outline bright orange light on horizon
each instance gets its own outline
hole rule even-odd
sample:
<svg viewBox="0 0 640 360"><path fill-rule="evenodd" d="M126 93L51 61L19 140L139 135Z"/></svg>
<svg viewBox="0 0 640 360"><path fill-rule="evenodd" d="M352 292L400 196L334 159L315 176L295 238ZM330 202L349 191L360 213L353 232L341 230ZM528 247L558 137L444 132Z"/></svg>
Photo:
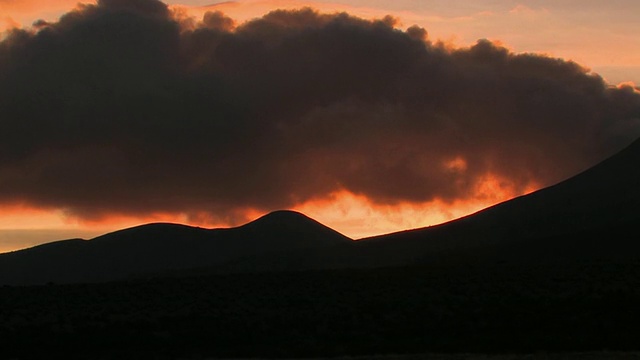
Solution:
<svg viewBox="0 0 640 360"><path fill-rule="evenodd" d="M421 203L404 201L394 204L383 204L377 203L363 195L354 194L345 190L335 192L321 199L312 200L292 207L291 210L296 210L354 239L440 224L478 211L501 202L536 190L538 186L531 184L521 193L511 181L488 174L480 180L474 190L474 195L467 199L462 199L449 202L438 199ZM65 234L66 238L77 237L90 238L108 232L152 222L170 222L209 228L217 228L237 226L262 216L266 212L253 209L245 209L242 215L246 220L240 223L215 222L211 216L190 216L183 213L162 212L143 215L131 215L113 214L95 219L83 219L66 214L63 210L41 209L24 205L13 205L0 209L0 252L13 250L60 239L59 234ZM12 234L19 234L23 242L9 238ZM462 163L457 159L452 161L452 166L459 167ZM46 230L52 234L48 238ZM33 236L29 237L29 229Z"/></svg>
<svg viewBox="0 0 640 360"><path fill-rule="evenodd" d="M391 205L375 203L363 195L358 195L345 191L339 191L326 198L307 202L293 208L346 235L356 239L399 231L430 226L442 223L474 213L488 207L521 195L530 193L538 189L538 185L531 183L522 191L518 191L517 187L510 181L490 174L480 179L474 191L474 195L467 199L460 199L448 202L440 199L419 203L406 201ZM452 166L457 167L463 166L460 158L452 161Z"/></svg>

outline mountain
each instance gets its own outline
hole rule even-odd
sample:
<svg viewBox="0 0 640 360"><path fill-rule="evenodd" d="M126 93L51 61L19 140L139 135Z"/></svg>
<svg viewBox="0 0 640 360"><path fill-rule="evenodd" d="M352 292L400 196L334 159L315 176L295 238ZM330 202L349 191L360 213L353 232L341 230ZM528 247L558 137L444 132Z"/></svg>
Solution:
<svg viewBox="0 0 640 360"><path fill-rule="evenodd" d="M275 211L241 227L226 229L206 229L175 224L161 223L149 224L117 231L89 240L75 239L55 242L11 253L0 254L0 284L40 284L49 282L62 283L108 281L147 276L155 276L199 268L218 269L241 269L245 271L270 270L286 270L292 266L299 268L314 268L316 263L290 264L285 259L309 257L315 258L317 263L325 263L318 258L324 251L328 254L339 248L352 246L351 239L299 213L290 211ZM251 259L265 259L262 266ZM248 267L252 262L258 265Z"/></svg>
<svg viewBox="0 0 640 360"><path fill-rule="evenodd" d="M640 218L640 139L621 152L580 174L558 184L494 206L469 216L437 226L389 234L355 241L299 213L288 211L276 211L243 226L227 229L205 229L173 224L149 224L114 232L87 241L78 239L55 242L20 251L0 255L0 284L29 284L109 281L145 277L180 276L192 274L281 271L314 269L376 267L443 264L457 266L511 263L537 266L552 263L568 267L583 263L640 261L640 243L638 233Z"/></svg>
<svg viewBox="0 0 640 360"><path fill-rule="evenodd" d="M384 235L358 241L361 252L371 259L369 266L443 262L509 262L520 263L565 262L624 259L640 259L640 243L638 233L640 224L640 140L636 140L621 152L576 176L545 189L502 203L466 217L436 226Z"/></svg>

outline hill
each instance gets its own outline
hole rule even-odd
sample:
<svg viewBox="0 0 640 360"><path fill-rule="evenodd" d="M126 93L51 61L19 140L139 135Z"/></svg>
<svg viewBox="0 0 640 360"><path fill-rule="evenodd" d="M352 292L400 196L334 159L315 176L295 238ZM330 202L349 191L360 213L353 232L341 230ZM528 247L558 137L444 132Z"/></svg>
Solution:
<svg viewBox="0 0 640 360"><path fill-rule="evenodd" d="M536 263L552 261L566 262L640 258L640 243L637 239L640 220L640 167L640 140L637 140L621 152L576 176L550 187L497 205L466 217L436 226L373 237L358 242L359 247L373 260L370 265L445 262L497 262Z"/></svg>
<svg viewBox="0 0 640 360"><path fill-rule="evenodd" d="M131 278L173 276L216 273L245 273L323 269L427 265L442 264L456 266L510 263L539 266L549 262L569 267L587 262L634 261L640 259L640 243L637 239L640 210L640 139L624 150L590 169L556 185L497 205L469 216L438 226L401 232L355 241L299 213L290 211L276 211L243 226L227 229L203 229L174 224L150 224L114 232L86 241L76 239L56 242L8 254L0 254L0 284L32 284L112 281Z"/></svg>
<svg viewBox="0 0 640 360"><path fill-rule="evenodd" d="M292 265L283 260L289 257L298 258L308 254L317 258L320 249L332 249L351 245L351 239L299 213L290 211L278 211L266 215L250 223L236 228L224 229L206 229L175 224L159 223L144 225L114 232L89 240L75 239L55 242L28 249L0 255L0 284L32 284L110 281L149 276L154 276L200 268L213 269L232 266L249 270L245 264L251 264L251 258L278 259L269 262L271 269L286 269ZM296 265L296 267L314 268L314 263Z"/></svg>

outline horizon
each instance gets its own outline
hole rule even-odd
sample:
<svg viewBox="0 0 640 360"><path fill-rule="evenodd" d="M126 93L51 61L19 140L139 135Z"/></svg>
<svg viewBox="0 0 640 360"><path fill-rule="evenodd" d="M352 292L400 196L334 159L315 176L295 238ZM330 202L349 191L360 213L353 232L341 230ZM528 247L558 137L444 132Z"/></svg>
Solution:
<svg viewBox="0 0 640 360"><path fill-rule="evenodd" d="M12 98L0 104L0 112L9 114L0 124L5 136L0 159L0 212L0 253L62 239L46 238L56 234L99 234L151 222L172 222L208 228L237 226L277 209L294 209L354 239L444 223L569 178L620 150L640 135L640 49L631 30L636 3L620 1L602 9L599 4L581 4L582 13L564 4L502 1L494 4L438 1L428 6L411 0L381 6L372 1L244 1L213 4L198 1L168 2L168 9L151 0L137 0L127 9L110 0L76 9L74 15L58 18L72 9L75 2L60 1L47 5L37 0L0 5L6 32L0 44L0 78L10 79L0 92ZM136 36L125 45L108 40L94 48L60 46L79 37L100 41L86 24L102 24L104 31L121 31L110 22L120 12L131 14ZM40 57L59 55L59 63L42 61ZM318 11L296 10L308 5ZM259 54L270 61L251 58ZM73 63L80 56L90 60Z"/></svg>

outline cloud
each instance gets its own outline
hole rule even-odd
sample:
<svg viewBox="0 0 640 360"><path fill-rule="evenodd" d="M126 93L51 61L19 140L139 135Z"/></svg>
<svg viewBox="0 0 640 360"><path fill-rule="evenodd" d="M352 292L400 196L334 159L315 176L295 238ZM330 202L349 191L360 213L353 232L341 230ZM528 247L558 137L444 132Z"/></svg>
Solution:
<svg viewBox="0 0 640 360"><path fill-rule="evenodd" d="M618 150L640 134L640 95L631 87L610 87L599 77L573 62L529 54L516 54L485 39L468 48L449 49L429 41L426 31L413 26L405 32L395 29L393 17L370 21L344 14L320 14L310 9L275 11L241 25L215 11L186 28L163 3L152 0L101 0L95 5L83 5L53 23L44 23L36 30L13 30L0 44L0 202L60 208L76 218L92 219L115 213L128 215L175 212L233 220L247 211L288 208L344 191L366 197L371 203L387 205L438 201L451 203L473 197L488 179L520 194L535 185L549 185L578 172Z"/></svg>

